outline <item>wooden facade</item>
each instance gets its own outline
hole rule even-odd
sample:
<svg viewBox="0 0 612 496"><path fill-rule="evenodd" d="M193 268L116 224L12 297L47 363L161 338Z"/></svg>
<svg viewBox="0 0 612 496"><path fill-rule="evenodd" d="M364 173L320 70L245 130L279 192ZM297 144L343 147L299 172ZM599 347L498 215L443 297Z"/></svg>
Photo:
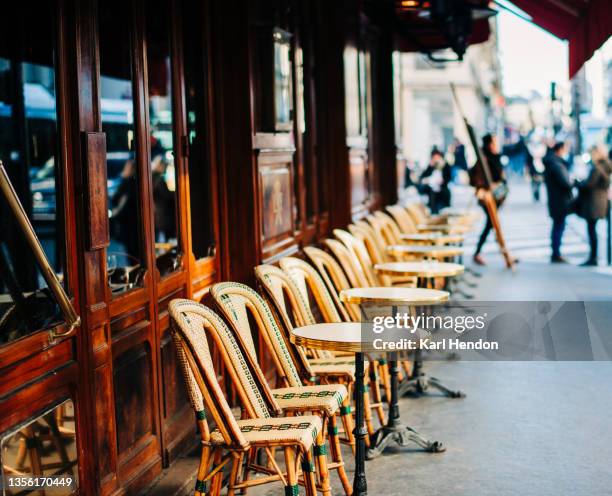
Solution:
<svg viewBox="0 0 612 496"><path fill-rule="evenodd" d="M223 2L212 0L147 1L55 0L52 4L57 154L55 160L56 223L64 227L57 253L63 253L63 280L83 323L74 335L50 345L46 328L0 344L0 440L69 399L73 403L79 494L135 494L194 441L195 425L175 360L168 329L168 301L181 297L201 299L211 284L224 279L253 283L253 266L289 255L327 236L332 230L396 200L397 178L394 124L391 20L383 12L372 18L359 0L335 2L303 0L266 0ZM111 158L123 154L128 157L116 181L133 185L133 220L129 226L135 247L129 264L113 253L119 234L107 211L116 209L117 193L109 193ZM129 105L131 118L121 124L127 149L115 149L108 94L121 89L121 106ZM175 223L164 233L158 200L158 166L171 186L168 200ZM22 13L9 11L4 17L8 23ZM119 284L113 278L119 273L126 277Z"/></svg>

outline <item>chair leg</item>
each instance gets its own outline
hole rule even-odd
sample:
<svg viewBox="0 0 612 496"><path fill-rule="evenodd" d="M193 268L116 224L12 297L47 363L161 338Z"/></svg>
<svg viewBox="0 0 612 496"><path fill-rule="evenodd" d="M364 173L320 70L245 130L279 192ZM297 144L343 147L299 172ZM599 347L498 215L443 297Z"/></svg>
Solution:
<svg viewBox="0 0 612 496"><path fill-rule="evenodd" d="M372 393L373 400L376 405L375 408L379 421L380 425L385 425L385 420L384 411L382 405L382 396L381 396L379 376L378 372L379 368L377 363L372 365L371 373L369 382Z"/></svg>
<svg viewBox="0 0 612 496"><path fill-rule="evenodd" d="M341 418L343 425L344 430L354 456L355 452L355 439L353 430L354 426L353 419L351 411L349 395L345 400L341 408Z"/></svg>
<svg viewBox="0 0 612 496"><path fill-rule="evenodd" d="M327 447L324 434L322 428L322 431L318 433L314 447L316 462L317 462L321 491L324 496L330 495L331 491L329 477L329 472L327 466Z"/></svg>
<svg viewBox="0 0 612 496"><path fill-rule="evenodd" d="M244 472L242 476L242 482L248 481L250 476L250 471L249 467L251 467L257 460L258 455L262 455L262 452L256 448L252 448L246 456L246 462L244 466ZM246 494L246 488L243 488L240 492L240 494ZM274 453L274 448L272 448L272 453Z"/></svg>
<svg viewBox="0 0 612 496"><path fill-rule="evenodd" d="M295 465L295 453L293 447L285 447L284 450L285 463L287 474L287 484L285 487L285 496L299 496L298 482L298 478Z"/></svg>
<svg viewBox="0 0 612 496"><path fill-rule="evenodd" d="M381 380L385 391L386 401L390 403L391 393L390 380L390 376L387 362L386 361L379 363L379 367Z"/></svg>
<svg viewBox="0 0 612 496"><path fill-rule="evenodd" d="M313 457L311 451L307 451L302 454L302 469L306 494L308 496L317 496L317 488L315 474L315 469Z"/></svg>
<svg viewBox="0 0 612 496"><path fill-rule="evenodd" d="M371 412L369 391L366 389L363 394L364 414L364 418L368 434L365 440L366 447L370 447L370 439L374 434L375 430L373 426L372 419L372 414Z"/></svg>
<svg viewBox="0 0 612 496"><path fill-rule="evenodd" d="M352 486L349 481L348 477L346 473L343 461L338 433L337 421L336 416L330 416L328 423L329 424L328 431L329 441L332 461L340 464L337 469L338 474L346 496L350 496L352 493Z"/></svg>
<svg viewBox="0 0 612 496"><path fill-rule="evenodd" d="M234 460L232 466L228 483L228 489L227 496L235 496L235 488L242 464L242 459L243 461L244 454L240 453L234 457Z"/></svg>
<svg viewBox="0 0 612 496"><path fill-rule="evenodd" d="M223 471L221 470L215 474L212 479L211 482L210 496L217 496L220 494L223 483ZM213 462L213 466L216 467L221 463L223 454L222 450L218 449L214 451Z"/></svg>
<svg viewBox="0 0 612 496"><path fill-rule="evenodd" d="M209 466L211 451L210 447L206 446L203 446L202 449L200 461L197 473L196 480L194 495L197 496L206 496L206 484L204 480L207 474Z"/></svg>

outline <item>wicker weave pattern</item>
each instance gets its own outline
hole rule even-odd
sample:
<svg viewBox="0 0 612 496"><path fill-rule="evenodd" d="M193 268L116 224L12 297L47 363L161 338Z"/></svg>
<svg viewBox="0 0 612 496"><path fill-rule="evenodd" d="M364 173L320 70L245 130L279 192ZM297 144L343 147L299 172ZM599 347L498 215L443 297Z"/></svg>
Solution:
<svg viewBox="0 0 612 496"><path fill-rule="evenodd" d="M375 286L379 285L378 279L372 268L373 264L369 254L362 240L358 239L348 232L340 229L334 229L333 232L334 236L340 240L350 252L354 254L355 257L360 264L367 279L369 286Z"/></svg>
<svg viewBox="0 0 612 496"><path fill-rule="evenodd" d="M260 419L250 419L238 420L237 424L242 434L247 441L252 444L276 442L285 442L292 441L300 444L306 449L310 449L314 443L317 435L321 431L322 425L322 421L320 417L314 416L301 416L297 417L287 417ZM217 429L211 433L211 443L224 443L221 434Z"/></svg>
<svg viewBox="0 0 612 496"><path fill-rule="evenodd" d="M280 310L284 310L286 318L290 315L285 303L283 289L286 288L294 298L296 308L292 308L297 320L298 326L310 325L316 323L315 319L308 304L306 288L304 286L303 291L296 285L296 281L278 268L270 265L260 265L255 268L255 272L256 276L274 298L275 302Z"/></svg>
<svg viewBox="0 0 612 496"><path fill-rule="evenodd" d="M338 375L346 375L354 379L355 369L355 365L354 360L346 357L339 357L335 358L323 358L311 360L311 368L316 375L327 375L331 374ZM368 371L369 361L364 361L364 370Z"/></svg>
<svg viewBox="0 0 612 496"><path fill-rule="evenodd" d="M259 389L258 383L255 379L233 334L224 322L213 312L209 311L208 319L212 325L209 330L215 334L221 342L224 349L232 363L235 371L240 382L257 417L266 418L270 416L266 403ZM208 310L203 305L187 300L182 300L192 305L195 305L203 311ZM187 313L188 318L191 318L191 313ZM259 371L263 378L263 373ZM255 367L258 367L255 361Z"/></svg>
<svg viewBox="0 0 612 496"><path fill-rule="evenodd" d="M203 393L196 381L194 374L186 358L186 354L182 347L181 339L186 341L195 354L203 369L195 372L201 374L210 394L215 400L206 405L209 409L217 411L223 418L226 424L226 431L234 435L234 440L227 436L221 442L243 446L248 444L241 432L224 395L218 383L204 329L205 326L210 326L210 320L217 317L212 311L203 306L189 300L172 300L169 305L169 312L174 325L176 349L179 363L184 375L192 404L196 412L203 410Z"/></svg>
<svg viewBox="0 0 612 496"><path fill-rule="evenodd" d="M319 304L327 322L342 322L343 320L336 308L334 302L327 289L323 280L317 271L311 265L304 261L294 257L285 257L280 260L279 265L289 276L292 280L303 292L306 299L307 297L307 286L311 288Z"/></svg>
<svg viewBox="0 0 612 496"><path fill-rule="evenodd" d="M317 270L324 281L330 294L336 303L342 314L345 321L359 321L360 317L359 308L353 305L346 305L341 302L339 298L339 292L343 290L351 287L348 280L340 266L333 257L321 249L313 247L305 247L304 251Z"/></svg>
<svg viewBox="0 0 612 496"><path fill-rule="evenodd" d="M417 232L417 228L414 220L408 212L414 207L409 206L405 209L399 205L392 205L386 207L387 211L391 214L397 225L398 225L402 232L407 233L412 233ZM414 215L419 215L418 209L414 209Z"/></svg>
<svg viewBox="0 0 612 496"><path fill-rule="evenodd" d="M394 219L387 214L381 211L374 212L374 217L380 221L383 225L383 229L387 230L387 237L391 237L393 238L391 242L394 244L400 243L402 231L397 224Z"/></svg>
<svg viewBox="0 0 612 496"><path fill-rule="evenodd" d="M293 409L324 411L328 415L334 415L339 409L349 394L345 386L340 384L333 385L321 385L273 389L272 393L282 410L295 410Z"/></svg>
<svg viewBox="0 0 612 496"><path fill-rule="evenodd" d="M340 241L333 239L325 239L324 242L336 258L345 271L349 279L351 287L369 287L370 285L368 280L359 261L354 254L347 249Z"/></svg>
<svg viewBox="0 0 612 496"><path fill-rule="evenodd" d="M231 320L236 329L242 336L249 335L251 343L253 343L249 322L247 317L247 308L257 313L263 323L262 331L266 332L282 365L288 381L291 386L301 386L302 382L285 342L280 329L269 307L259 294L244 284L230 282L214 284L210 291L215 300L219 304L227 318ZM252 345L252 357L257 361L254 345Z"/></svg>
<svg viewBox="0 0 612 496"><path fill-rule="evenodd" d="M173 334L173 339L175 350L182 374L184 378L190 403L195 412L199 412L204 410L204 404L203 397L199 389L192 371L188 364L186 355L181 342L181 338L176 334Z"/></svg>

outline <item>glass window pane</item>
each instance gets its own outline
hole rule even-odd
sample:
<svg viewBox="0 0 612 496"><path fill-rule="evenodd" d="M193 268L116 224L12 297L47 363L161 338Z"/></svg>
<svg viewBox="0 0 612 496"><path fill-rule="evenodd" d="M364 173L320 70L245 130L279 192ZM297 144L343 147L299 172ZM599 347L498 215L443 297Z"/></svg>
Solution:
<svg viewBox="0 0 612 496"><path fill-rule="evenodd" d="M292 89L291 66L290 53L291 49L290 40L290 34L278 29L274 31L274 88L275 120L277 130L286 130L291 129L292 119Z"/></svg>
<svg viewBox="0 0 612 496"><path fill-rule="evenodd" d="M0 494L8 496L22 494L52 494L58 496L78 494L78 460L74 405L72 400L67 400L30 421L16 431L5 435L0 441L0 478L5 481L4 492L0 486ZM39 492L24 489L16 486L18 476L33 477L59 477L59 483Z"/></svg>
<svg viewBox="0 0 612 496"><path fill-rule="evenodd" d="M354 136L359 135L361 131L360 112L359 75L358 51L355 47L347 46L344 51L344 66L345 88L346 122L347 136Z"/></svg>
<svg viewBox="0 0 612 496"><path fill-rule="evenodd" d="M196 260L213 255L215 242L211 211L211 176L207 153L209 138L207 123L208 110L207 103L207 87L205 50L202 33L203 3L198 0L183 0L183 14L182 18L184 38L183 42L185 87L189 149L188 168L189 170L192 250Z"/></svg>
<svg viewBox="0 0 612 496"><path fill-rule="evenodd" d="M151 157L154 210L155 244L157 267L162 276L176 269L178 265L176 178L173 125L171 62L170 31L170 3L166 1L155 2L155 8L147 11L146 22L147 59Z"/></svg>
<svg viewBox="0 0 612 496"><path fill-rule="evenodd" d="M110 285L113 293L120 293L142 283L143 264L142 232L140 211L138 169L136 163L135 148L134 103L132 89L131 33L133 29L132 17L125 1L106 0L99 5L100 101L102 128L106 135L107 157L107 186L109 201L110 245L107 251L107 267Z"/></svg>
<svg viewBox="0 0 612 496"><path fill-rule="evenodd" d="M56 104L55 43L56 7L54 2L21 1L4 4L0 23L0 156L15 190L52 266L61 280L64 280L65 242L64 234L60 167ZM50 296L33 256L5 201L0 194L0 343L5 343L52 324L60 320L57 306Z"/></svg>

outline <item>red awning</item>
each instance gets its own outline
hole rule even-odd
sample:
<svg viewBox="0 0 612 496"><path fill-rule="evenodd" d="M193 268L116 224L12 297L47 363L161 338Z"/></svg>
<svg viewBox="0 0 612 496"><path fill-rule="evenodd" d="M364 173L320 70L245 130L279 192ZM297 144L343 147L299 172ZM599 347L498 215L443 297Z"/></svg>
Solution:
<svg viewBox="0 0 612 496"><path fill-rule="evenodd" d="M574 76L583 65L593 54L612 34L612 6L609 0L510 0L518 7L530 15L536 24L556 36L569 42L569 68L570 78Z"/></svg>

